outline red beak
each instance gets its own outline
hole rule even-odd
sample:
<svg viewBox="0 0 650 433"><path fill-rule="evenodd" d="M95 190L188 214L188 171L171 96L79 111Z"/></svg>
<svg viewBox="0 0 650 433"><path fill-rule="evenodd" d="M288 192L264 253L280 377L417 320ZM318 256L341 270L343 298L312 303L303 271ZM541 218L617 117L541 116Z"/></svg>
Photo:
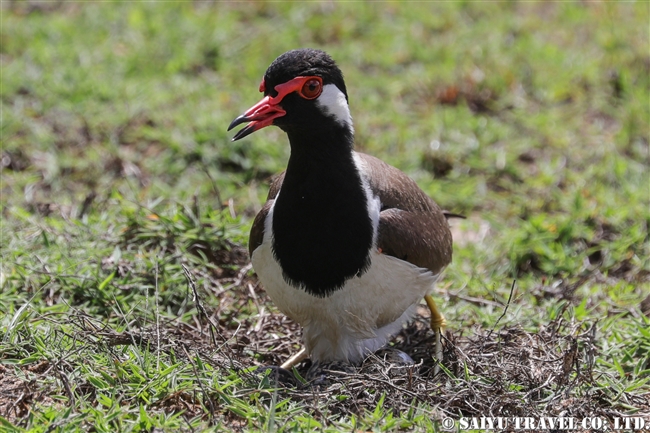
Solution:
<svg viewBox="0 0 650 433"><path fill-rule="evenodd" d="M281 108L278 104L278 98L273 98L266 96L264 98L241 115L234 119L227 129L229 131L238 125L246 122L250 122L248 125L236 133L232 140L235 141L245 137L256 131L272 124L274 119L285 115L286 111Z"/></svg>
<svg viewBox="0 0 650 433"><path fill-rule="evenodd" d="M247 122L251 122L236 134L232 139L233 142L247 136L256 131L272 124L274 119L285 115L286 111L279 105L285 96L293 92L297 92L306 99L313 99L319 95L311 96L305 96L302 92L303 85L308 81L313 79L318 80L322 89L322 78L318 77L302 76L298 76L284 83L275 86L274 88L277 94L274 98L268 95L249 109L243 114L234 119L227 129L229 131L238 125ZM266 84L263 80L259 88L262 93L266 90Z"/></svg>

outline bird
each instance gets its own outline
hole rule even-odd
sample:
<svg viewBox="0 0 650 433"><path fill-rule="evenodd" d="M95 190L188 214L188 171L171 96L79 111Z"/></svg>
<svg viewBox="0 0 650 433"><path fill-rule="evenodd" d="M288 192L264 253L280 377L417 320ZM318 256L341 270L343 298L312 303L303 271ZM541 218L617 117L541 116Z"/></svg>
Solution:
<svg viewBox="0 0 650 433"><path fill-rule="evenodd" d="M280 366L287 370L308 357L315 363L338 362L357 365L368 355L382 348L414 314L423 297L431 312L431 326L436 334L436 357L442 362L440 335L446 323L431 294L442 271L450 264L452 257L452 238L445 212L403 172L377 158L354 150L354 130L343 73L329 54L319 49L303 48L284 52L272 62L264 74L259 90L264 95L261 100L232 121L227 131L246 123L231 139L236 141L268 126L277 126L286 133L291 148L286 170L271 181L267 200L255 218L250 231L249 250L253 267L263 287L281 312L301 325L303 348Z"/></svg>

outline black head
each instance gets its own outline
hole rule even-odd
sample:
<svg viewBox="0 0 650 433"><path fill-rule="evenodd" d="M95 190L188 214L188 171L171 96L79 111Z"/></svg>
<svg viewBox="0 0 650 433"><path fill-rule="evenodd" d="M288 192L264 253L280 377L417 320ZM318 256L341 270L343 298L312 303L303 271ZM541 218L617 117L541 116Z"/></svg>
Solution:
<svg viewBox="0 0 650 433"><path fill-rule="evenodd" d="M347 101L347 94L342 72L338 67L333 59L326 53L320 50L306 48L288 51L281 55L272 62L265 73L262 84L265 88L264 92L265 96L269 95L274 96L278 93L273 89L278 85L285 83L298 76L317 76L323 78L323 85L332 84L336 85L339 90L343 92Z"/></svg>
<svg viewBox="0 0 650 433"><path fill-rule="evenodd" d="M276 125L289 133L297 131L316 131L320 128L326 129L338 126L345 131L352 132L352 125L347 102L348 98L342 72L331 57L325 52L314 49L298 49L286 52L273 61L265 73L259 89L265 96L264 98L231 123L229 130L242 123L251 122L233 137L233 141L240 139L258 130L270 125Z"/></svg>

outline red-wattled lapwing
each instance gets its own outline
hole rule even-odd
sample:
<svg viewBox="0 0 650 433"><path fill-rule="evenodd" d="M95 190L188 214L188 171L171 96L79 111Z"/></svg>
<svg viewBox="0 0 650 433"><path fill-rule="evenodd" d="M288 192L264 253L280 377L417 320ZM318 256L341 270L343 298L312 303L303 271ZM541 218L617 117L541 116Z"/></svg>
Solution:
<svg viewBox="0 0 650 433"><path fill-rule="evenodd" d="M404 173L374 157L353 151L354 133L343 75L331 57L321 50L300 49L283 53L267 69L259 88L265 97L230 124L229 130L243 123L250 122L233 137L233 142L269 125L276 125L287 133L291 148L287 169L272 182L266 203L255 219L251 230L249 250L254 268L270 297L281 311L302 326L304 349L281 366L287 369L309 355L315 363L335 361L358 363L368 354L382 347L412 314L417 304L424 297L432 313L431 326L437 334L436 355L441 360L439 333L445 323L430 294L441 271L450 263L452 255L452 237L443 211Z"/></svg>

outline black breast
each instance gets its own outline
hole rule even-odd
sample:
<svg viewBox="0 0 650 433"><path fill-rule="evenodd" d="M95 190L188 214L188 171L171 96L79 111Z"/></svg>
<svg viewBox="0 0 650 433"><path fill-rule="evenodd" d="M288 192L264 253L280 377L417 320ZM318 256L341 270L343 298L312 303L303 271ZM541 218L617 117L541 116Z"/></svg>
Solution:
<svg viewBox="0 0 650 433"><path fill-rule="evenodd" d="M290 161L279 195L276 200L273 212L273 252L282 268L285 280L292 285L316 296L324 297L341 288L348 279L363 274L370 264L370 250L373 240L373 226L368 211L366 195L358 172L351 156L332 164L312 164L308 166Z"/></svg>

